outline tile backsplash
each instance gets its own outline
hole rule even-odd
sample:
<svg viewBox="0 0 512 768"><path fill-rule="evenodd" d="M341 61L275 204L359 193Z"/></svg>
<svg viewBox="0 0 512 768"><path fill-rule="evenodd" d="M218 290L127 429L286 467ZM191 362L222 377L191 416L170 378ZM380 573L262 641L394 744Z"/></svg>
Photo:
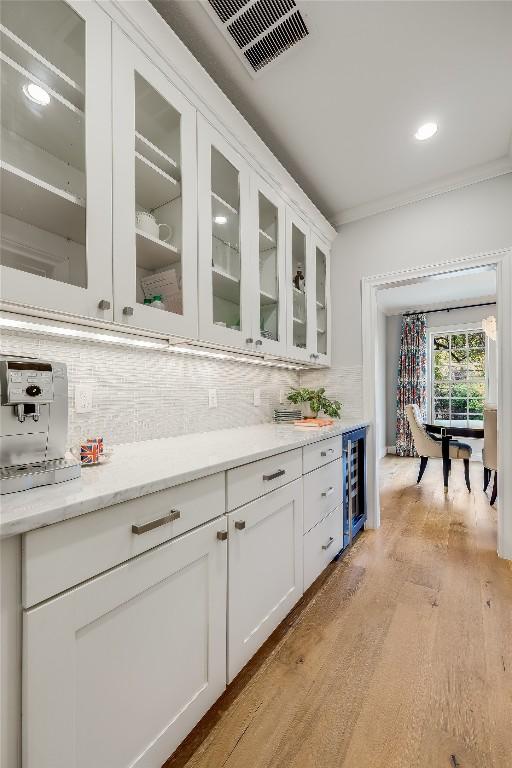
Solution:
<svg viewBox="0 0 512 768"><path fill-rule="evenodd" d="M187 356L152 350L144 350L90 342L41 336L2 329L0 344L0 353L33 356L65 362L68 370L69 388L69 444L76 445L84 436L103 435L108 444L114 444L267 422L271 420L273 408L279 403L279 392L299 384L298 372L243 363ZM93 389L93 412L77 413L74 406L74 389L76 384L91 384ZM208 404L208 390L213 388L217 391L218 408L209 409ZM261 406L254 406L254 388L260 388Z"/></svg>

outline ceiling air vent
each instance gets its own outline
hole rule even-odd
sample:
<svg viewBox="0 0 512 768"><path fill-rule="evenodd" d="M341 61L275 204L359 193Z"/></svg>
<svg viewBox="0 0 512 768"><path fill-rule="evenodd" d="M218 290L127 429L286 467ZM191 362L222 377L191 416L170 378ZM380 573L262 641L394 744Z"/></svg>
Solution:
<svg viewBox="0 0 512 768"><path fill-rule="evenodd" d="M251 73L257 73L307 36L309 32L303 17L294 0L207 0L215 13L212 16Z"/></svg>

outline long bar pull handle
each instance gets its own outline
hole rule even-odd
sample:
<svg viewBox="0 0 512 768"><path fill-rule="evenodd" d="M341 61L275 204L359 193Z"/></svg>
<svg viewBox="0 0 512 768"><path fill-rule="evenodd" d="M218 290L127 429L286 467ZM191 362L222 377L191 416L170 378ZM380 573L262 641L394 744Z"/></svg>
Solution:
<svg viewBox="0 0 512 768"><path fill-rule="evenodd" d="M329 449L322 451L321 452L321 456L324 457L325 457L330 454L334 454L334 452L335 452L333 448L329 448Z"/></svg>
<svg viewBox="0 0 512 768"><path fill-rule="evenodd" d="M162 517L141 525L132 524L132 534L140 535L176 520L180 518L181 514L179 510L171 510L168 514Z"/></svg>
<svg viewBox="0 0 512 768"><path fill-rule="evenodd" d="M237 530L241 530L245 529L246 525L246 522L242 520L240 520L235 522L235 527Z"/></svg>
<svg viewBox="0 0 512 768"><path fill-rule="evenodd" d="M330 487L321 493L322 498L323 497L326 497L331 496L335 489L334 486L330 486Z"/></svg>
<svg viewBox="0 0 512 768"><path fill-rule="evenodd" d="M266 481L270 481L282 476L284 476L286 472L286 470L282 469L280 469L275 472L271 474L267 475L263 475L263 480Z"/></svg>
<svg viewBox="0 0 512 768"><path fill-rule="evenodd" d="M331 546L334 541L334 537L330 537L327 543L328 544L322 545L322 550L326 550Z"/></svg>

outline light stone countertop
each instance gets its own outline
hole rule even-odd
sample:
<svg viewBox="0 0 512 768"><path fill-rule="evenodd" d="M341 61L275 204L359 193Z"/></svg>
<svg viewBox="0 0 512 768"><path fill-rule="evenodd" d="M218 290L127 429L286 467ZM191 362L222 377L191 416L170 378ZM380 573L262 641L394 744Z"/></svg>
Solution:
<svg viewBox="0 0 512 768"><path fill-rule="evenodd" d="M0 496L0 538L16 535L170 487L303 446L368 425L366 420L342 420L327 428L301 428L290 425L267 424L206 432L117 445L109 462L103 465L83 467L81 478L53 485Z"/></svg>

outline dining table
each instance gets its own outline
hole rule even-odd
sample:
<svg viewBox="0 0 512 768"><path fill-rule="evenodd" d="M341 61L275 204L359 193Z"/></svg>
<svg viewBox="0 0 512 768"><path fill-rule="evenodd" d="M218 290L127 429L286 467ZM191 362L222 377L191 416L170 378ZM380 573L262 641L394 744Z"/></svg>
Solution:
<svg viewBox="0 0 512 768"><path fill-rule="evenodd" d="M447 491L451 464L449 454L451 441L455 438L461 437L465 438L482 439L484 436L484 428L467 427L452 425L448 427L434 424L425 424L426 431L433 436L439 435L442 443L443 474L445 491ZM466 471L466 483L470 491L469 475Z"/></svg>

